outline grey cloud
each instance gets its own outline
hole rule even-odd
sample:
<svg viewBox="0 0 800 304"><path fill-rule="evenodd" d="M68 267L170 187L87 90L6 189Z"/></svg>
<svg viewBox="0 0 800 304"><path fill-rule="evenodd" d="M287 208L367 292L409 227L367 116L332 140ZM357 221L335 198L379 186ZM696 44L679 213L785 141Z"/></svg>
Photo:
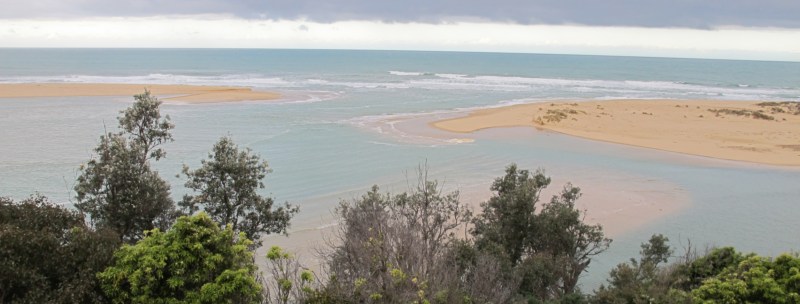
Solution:
<svg viewBox="0 0 800 304"><path fill-rule="evenodd" d="M34 17L55 18L98 16L139 16L207 14L229 14L244 18L296 19L303 18L319 22L330 22L344 20L374 20L388 22L428 22L432 23L463 20L478 20L532 24L575 24L609 26L679 27L706 28L723 25L800 28L800 1L792 0L563 0L408 0L401 1L373 0L27 0L0 0L0 18L30 18Z"/></svg>

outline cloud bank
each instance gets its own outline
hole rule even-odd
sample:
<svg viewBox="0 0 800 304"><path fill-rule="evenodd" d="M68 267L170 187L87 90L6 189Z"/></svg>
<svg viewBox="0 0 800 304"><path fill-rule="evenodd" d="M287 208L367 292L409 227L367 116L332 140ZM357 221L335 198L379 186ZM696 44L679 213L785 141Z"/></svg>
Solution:
<svg viewBox="0 0 800 304"><path fill-rule="evenodd" d="M465 21L497 22L501 23L567 25L574 24L596 26L665 27L712 28L726 26L800 28L800 1L788 0L605 0L407 0L400 1L364 0L30 0L26 1L10 0L0 0L0 19L112 17L146 17L170 15L224 14L244 19L307 20L323 23L331 23L339 21L373 21L411 23L435 23Z"/></svg>
<svg viewBox="0 0 800 304"><path fill-rule="evenodd" d="M547 53L716 58L800 61L800 29L782 29L729 27L711 30L628 27L596 27L565 25L525 25L509 23L462 22L440 24L418 23L391 23L368 21L343 21L326 23L303 20L252 20L219 16L201 16L197 17L120 17L67 20L0 20L0 39L7 47L99 47L230 48L299 48L322 49L371 49Z"/></svg>
<svg viewBox="0 0 800 304"><path fill-rule="evenodd" d="M781 60L800 61L800 1L788 0L526 0L165 0L0 0L0 46L11 47L185 47L363 49L431 50L586 54Z"/></svg>

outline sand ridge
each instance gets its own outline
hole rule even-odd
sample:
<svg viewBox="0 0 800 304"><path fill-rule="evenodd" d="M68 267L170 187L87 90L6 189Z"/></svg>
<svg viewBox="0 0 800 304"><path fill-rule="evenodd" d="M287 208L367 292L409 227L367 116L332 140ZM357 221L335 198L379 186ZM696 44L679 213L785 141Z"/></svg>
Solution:
<svg viewBox="0 0 800 304"><path fill-rule="evenodd" d="M800 166L800 102L727 101L705 100L605 100L601 101L568 101L533 103L475 111L466 116L430 123L434 127L451 132L466 133L488 128L529 126L584 138L708 157L774 165Z"/></svg>
<svg viewBox="0 0 800 304"><path fill-rule="evenodd" d="M280 94L272 92L255 91L247 87L223 86L177 85L145 84L67 83L16 83L12 84L0 84L0 98L56 97L87 96L122 96L140 94L146 89L166 101L173 101L189 103L203 103L230 102L254 100L274 100L280 98Z"/></svg>

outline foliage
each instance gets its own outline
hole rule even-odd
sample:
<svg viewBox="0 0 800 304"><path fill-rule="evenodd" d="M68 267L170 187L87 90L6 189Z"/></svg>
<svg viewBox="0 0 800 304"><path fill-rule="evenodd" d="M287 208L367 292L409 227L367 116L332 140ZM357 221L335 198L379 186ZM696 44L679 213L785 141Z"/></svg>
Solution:
<svg viewBox="0 0 800 304"><path fill-rule="evenodd" d="M763 107L770 107L772 113L787 113L795 115L800 115L800 102L794 101L785 101L781 102L762 102L757 104L758 106Z"/></svg>
<svg viewBox="0 0 800 304"><path fill-rule="evenodd" d="M600 225L590 225L583 222L585 212L577 209L574 204L580 196L580 189L568 184L559 195L553 196L549 203L543 204L541 212L537 213L536 208L541 193L552 181L540 170L533 173L527 170L518 170L517 166L513 164L506 168L506 175L495 180L491 188L495 193L488 201L482 204L483 213L475 219L472 233L475 237L476 246L482 251L495 252L498 259L505 258L518 274L521 280L518 293L542 300L558 299L576 292L578 280L589 264L592 257L606 250L612 240L605 238Z"/></svg>
<svg viewBox="0 0 800 304"><path fill-rule="evenodd" d="M666 238L660 235L654 235L648 244L643 244L640 260L618 265L611 273L607 285L596 291L592 302L600 303L800 303L800 258L796 255L782 255L774 259L758 256L754 254L743 255L731 247L717 248L700 257L694 257L689 250L683 260L669 265L663 265L671 254Z"/></svg>
<svg viewBox="0 0 800 304"><path fill-rule="evenodd" d="M175 218L174 202L169 196L170 186L150 166L150 160L158 161L167 154L158 146L173 140L170 131L173 127L168 116L162 119L159 108L161 102L145 90L145 94L135 95L135 103L128 109L121 111L121 115L118 119L121 131L101 136L99 145L95 149L96 156L83 166L75 187L77 203L75 205L80 211L88 214L96 227L110 228L117 232L124 241L131 243L143 237L145 231L158 227L163 229L169 226Z"/></svg>
<svg viewBox="0 0 800 304"><path fill-rule="evenodd" d="M190 170L188 166L184 166L183 172L188 179L185 186L199 193L195 195L186 195L180 204L188 213L194 213L202 207L213 219L222 225L230 225L235 232L244 232L249 239L254 240L254 246L261 246L261 233L286 233L291 217L298 212L298 208L292 206L287 203L277 208L273 209L274 202L272 198L261 196L257 191L264 188L263 179L270 170L266 161L261 161L259 155L254 155L250 149L240 150L229 137L223 137L214 146L207 160L201 160L201 167L195 170Z"/></svg>
<svg viewBox="0 0 800 304"><path fill-rule="evenodd" d="M34 196L28 199L15 203L8 199L0 198L0 258L0 303L102 303L106 302L95 275L109 264L113 253L119 244L118 238L112 231L102 231L96 232L87 227L81 214L51 203L44 196Z"/></svg>
<svg viewBox="0 0 800 304"><path fill-rule="evenodd" d="M721 109L709 109L708 111L715 113L718 117L721 114L735 115L740 116L751 117L755 119L771 120L775 120L775 117L767 114L763 113L763 110L754 111L745 109L733 109L723 108Z"/></svg>
<svg viewBox="0 0 800 304"><path fill-rule="evenodd" d="M541 170L532 174L527 170L518 170L516 165L512 164L506 168L506 175L495 180L491 187L495 194L486 202L481 204L483 211L473 222L474 226L472 233L476 238L477 247L486 247L496 245L504 251L513 266L517 265L521 261L523 254L530 243L531 236L536 234L536 203L538 203L540 192L549 185L551 180Z"/></svg>
<svg viewBox="0 0 800 304"><path fill-rule="evenodd" d="M690 290L696 288L701 285L704 280L718 275L729 268L735 267L747 257L738 252L732 247L723 247L714 249L709 253L702 257L696 259L681 269L682 273L685 278L680 286L685 290Z"/></svg>
<svg viewBox="0 0 800 304"><path fill-rule="evenodd" d="M543 262L561 266L550 273L555 275L555 280L552 280L550 286L542 286L538 288L528 288L528 290L548 290L547 295L540 294L544 299L548 296L558 298L576 292L578 280L590 263L592 257L601 253L609 247L611 240L604 237L601 225L591 225L584 223L585 211L577 210L574 203L581 196L579 188L567 184L559 195L553 197L549 203L544 204L540 213L537 217L538 235L531 235L531 245L538 255L545 257Z"/></svg>
<svg viewBox="0 0 800 304"><path fill-rule="evenodd" d="M683 280L683 275L673 267L664 267L674 251L668 245L669 238L658 234L652 236L648 242L641 245L640 260L630 259L630 262L617 265L609 274L608 285L603 285L596 291L593 299L593 303L690 303L689 295L685 291L673 288L679 282ZM685 264L678 264L673 266L681 267Z"/></svg>
<svg viewBox="0 0 800 304"><path fill-rule="evenodd" d="M752 255L739 262L737 266L727 268L721 273L704 281L698 288L692 290L692 296L697 303L800 303L800 258L796 255L789 255L785 254L773 259Z"/></svg>
<svg viewBox="0 0 800 304"><path fill-rule="evenodd" d="M297 259L291 254L276 246L272 246L266 255L270 278L267 282L266 290L267 292L266 297L269 303L307 303L319 298L323 293L319 291L320 287L320 283L315 274L310 270L301 266Z"/></svg>
<svg viewBox="0 0 800 304"><path fill-rule="evenodd" d="M255 278L256 269L252 253L248 248L251 243L244 235L237 236L231 227L221 228L206 214L201 211L198 215L181 217L170 230L163 232L157 229L148 232L147 236L134 245L125 245L114 254L114 264L98 275L105 293L115 303L257 303L261 301L261 289Z"/></svg>
<svg viewBox="0 0 800 304"><path fill-rule="evenodd" d="M497 265L480 257L478 265L455 262L461 242L457 240L456 233L464 230L471 217L471 212L460 201L457 192L444 194L436 182L428 180L421 168L417 187L410 192L397 195L381 194L376 186L360 198L350 202L342 201L337 211L341 221L340 229L333 244L333 250L326 258L329 278L325 293L338 301L373 303L451 303L482 297L503 303L509 296L507 284L497 280ZM467 252L472 246L466 246Z"/></svg>

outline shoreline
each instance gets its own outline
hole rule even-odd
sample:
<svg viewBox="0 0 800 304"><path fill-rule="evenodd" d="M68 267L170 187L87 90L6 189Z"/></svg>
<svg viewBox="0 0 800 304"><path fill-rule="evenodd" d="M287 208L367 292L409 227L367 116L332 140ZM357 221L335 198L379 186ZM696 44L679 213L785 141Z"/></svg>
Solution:
<svg viewBox="0 0 800 304"><path fill-rule="evenodd" d="M712 158L761 164L794 167L800 166L800 118L800 102L727 101L705 100L632 100L567 101L532 103L473 111L464 116L431 122L429 126L445 131L456 133L470 133L491 128L520 127L531 127L586 139Z"/></svg>
<svg viewBox="0 0 800 304"><path fill-rule="evenodd" d="M18 98L102 96L130 96L142 93L147 90L160 99L168 102L173 101L193 104L248 101L266 101L278 99L282 96L276 92L256 91L249 87L227 86L179 85L151 84L127 84L105 83L1 83L0 88L0 98Z"/></svg>

